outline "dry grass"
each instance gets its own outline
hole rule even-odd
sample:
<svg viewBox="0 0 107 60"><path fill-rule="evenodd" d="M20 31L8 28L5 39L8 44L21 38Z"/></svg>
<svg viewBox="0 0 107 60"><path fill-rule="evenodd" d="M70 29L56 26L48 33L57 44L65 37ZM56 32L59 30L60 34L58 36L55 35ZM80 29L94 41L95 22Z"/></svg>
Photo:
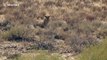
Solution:
<svg viewBox="0 0 107 60"><path fill-rule="evenodd" d="M61 47L56 48L57 46L57 42L59 41L63 41L66 46L68 46L67 49L71 48L70 49L70 51L65 50L67 51L65 52L75 52L80 53L84 47L86 47L90 45L95 44L99 41L97 40L100 39L105 38L107 32L107 28L104 28L107 26L106 24L102 24L102 20L104 22L106 22L107 18L106 15L107 17L107 1L105 0L81 0L83 1L79 0L17 0L17 2L21 3L20 5L16 7L12 6L8 6L4 7L1 3L0 6L0 13L1 11L3 16L4 15L6 21L3 21L3 23L0 23L0 29L2 32L9 32L9 33L10 35L6 34L8 33L4 34L10 36L12 35L10 34L17 34L13 32L14 29L10 29L15 27L15 32L16 30L18 33L19 29L17 30L16 24L26 27L26 29L25 28L21 28L23 29L28 30L24 32L24 37L25 39L27 36L28 40L33 40L41 42L40 43L36 45L40 47L37 49L45 49L50 50L50 48L47 48L47 44L52 45L54 51L60 50L60 48L66 47L61 44ZM15 3L16 0L9 0L8 3ZM7 0L2 0L4 1L0 1L3 3L7 2ZM41 45L43 43L45 44L41 47L38 45ZM23 34L19 34L19 36L22 36ZM9 22L7 24L6 20L7 21ZM47 18L48 16L49 18L49 19ZM10 33L11 30L12 32ZM8 27L9 25L9 29ZM23 32L22 30L21 32ZM6 12L3 12L4 11ZM48 24L45 24L46 23Z"/></svg>
<svg viewBox="0 0 107 60"><path fill-rule="evenodd" d="M63 60L63 59L59 54L55 54L53 55L47 52L41 51L42 52L29 53L22 54L21 56L15 58L14 60Z"/></svg>

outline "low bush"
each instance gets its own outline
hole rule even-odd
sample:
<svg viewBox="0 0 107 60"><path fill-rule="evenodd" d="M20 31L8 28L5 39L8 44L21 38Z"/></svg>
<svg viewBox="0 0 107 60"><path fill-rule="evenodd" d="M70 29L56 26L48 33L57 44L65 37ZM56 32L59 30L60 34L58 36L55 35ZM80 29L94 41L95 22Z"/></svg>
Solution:
<svg viewBox="0 0 107 60"><path fill-rule="evenodd" d="M21 39L21 38L24 34L25 32L23 31L25 31L23 26L15 26L13 27L9 30L2 33L2 38L8 40L14 40Z"/></svg>

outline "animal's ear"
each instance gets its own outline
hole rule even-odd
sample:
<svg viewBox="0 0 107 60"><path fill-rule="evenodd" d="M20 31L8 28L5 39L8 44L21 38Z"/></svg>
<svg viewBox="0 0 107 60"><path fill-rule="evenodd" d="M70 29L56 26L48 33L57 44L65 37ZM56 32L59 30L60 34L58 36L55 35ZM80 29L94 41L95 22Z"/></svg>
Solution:
<svg viewBox="0 0 107 60"><path fill-rule="evenodd" d="M49 19L51 17L49 16L45 16L45 19Z"/></svg>

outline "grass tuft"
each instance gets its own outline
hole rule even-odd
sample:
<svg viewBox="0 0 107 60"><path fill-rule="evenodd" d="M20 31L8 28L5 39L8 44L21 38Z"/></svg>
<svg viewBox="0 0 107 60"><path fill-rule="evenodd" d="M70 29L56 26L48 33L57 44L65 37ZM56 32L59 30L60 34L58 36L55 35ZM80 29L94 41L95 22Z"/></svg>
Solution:
<svg viewBox="0 0 107 60"><path fill-rule="evenodd" d="M106 58L107 54L107 39L104 39L106 40L98 45L94 46L93 46L89 48L82 52L81 56L80 54L80 59L78 60L107 60L107 56Z"/></svg>

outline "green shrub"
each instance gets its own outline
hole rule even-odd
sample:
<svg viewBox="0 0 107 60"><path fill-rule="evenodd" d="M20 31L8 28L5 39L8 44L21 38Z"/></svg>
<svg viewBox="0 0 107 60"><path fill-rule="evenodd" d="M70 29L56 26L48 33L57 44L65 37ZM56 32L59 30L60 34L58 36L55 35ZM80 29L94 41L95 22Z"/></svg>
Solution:
<svg viewBox="0 0 107 60"><path fill-rule="evenodd" d="M107 56L106 58L107 54L107 38L106 40L98 45L94 46L91 47L87 49L80 55L80 59L78 60L107 60Z"/></svg>
<svg viewBox="0 0 107 60"><path fill-rule="evenodd" d="M60 55L56 54L53 54L53 55L47 52L41 51L40 52L32 53L27 53L23 54L20 56L15 58L14 60L63 60Z"/></svg>
<svg viewBox="0 0 107 60"><path fill-rule="evenodd" d="M23 36L25 32L23 31L25 31L23 26L15 26L13 27L9 30L2 33L2 38L8 40L13 39L13 41L16 37L19 38L17 37L22 37Z"/></svg>

